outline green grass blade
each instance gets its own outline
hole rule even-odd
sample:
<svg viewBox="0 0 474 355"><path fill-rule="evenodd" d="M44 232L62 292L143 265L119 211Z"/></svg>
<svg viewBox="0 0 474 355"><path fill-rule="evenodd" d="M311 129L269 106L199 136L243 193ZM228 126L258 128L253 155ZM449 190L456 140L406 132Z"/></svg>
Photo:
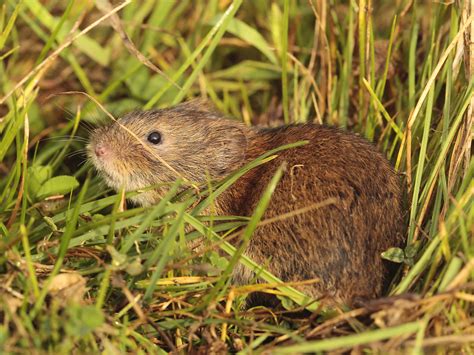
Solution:
<svg viewBox="0 0 474 355"><path fill-rule="evenodd" d="M282 79L282 101L284 117L284 121L286 124L290 123L289 108L288 66L288 33L289 11L290 4L289 0L284 0L284 6L282 19L281 32L281 42L280 46L281 50L280 57L281 55Z"/></svg>
<svg viewBox="0 0 474 355"><path fill-rule="evenodd" d="M367 344L387 339L411 334L417 332L421 325L421 322L413 322L389 328L366 331L360 334L339 337L303 343L303 344L284 347L273 349L272 353L277 354L287 354L304 353L328 351L353 347L360 345Z"/></svg>
<svg viewBox="0 0 474 355"><path fill-rule="evenodd" d="M424 173L425 162L427 158L426 155L427 148L430 130L431 128L431 121L433 108L434 92L434 84L430 90L428 96L426 109L426 113L424 118L423 137L422 135L421 147L418 159L418 164L417 166L412 197L412 202L410 210L410 220L409 224L408 245L412 242L416 226L415 221L419 205L419 195L423 171Z"/></svg>
<svg viewBox="0 0 474 355"><path fill-rule="evenodd" d="M14 28L15 22L22 7L23 5L21 0L15 7L14 11L10 17L5 28L1 27L0 28L3 31L0 35L0 50L3 50L3 48L13 28Z"/></svg>

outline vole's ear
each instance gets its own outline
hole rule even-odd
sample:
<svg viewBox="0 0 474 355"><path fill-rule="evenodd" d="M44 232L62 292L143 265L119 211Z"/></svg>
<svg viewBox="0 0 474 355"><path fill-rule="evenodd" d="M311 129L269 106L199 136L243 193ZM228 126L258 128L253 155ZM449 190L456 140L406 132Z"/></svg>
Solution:
<svg viewBox="0 0 474 355"><path fill-rule="evenodd" d="M221 176L225 175L242 166L245 162L247 148L248 142L247 138L248 130L246 126L236 123L230 122L230 124L226 125L221 124L214 127L212 137L210 137L212 140L209 145L214 150L214 159L212 159L208 162L211 170L217 173L216 175Z"/></svg>

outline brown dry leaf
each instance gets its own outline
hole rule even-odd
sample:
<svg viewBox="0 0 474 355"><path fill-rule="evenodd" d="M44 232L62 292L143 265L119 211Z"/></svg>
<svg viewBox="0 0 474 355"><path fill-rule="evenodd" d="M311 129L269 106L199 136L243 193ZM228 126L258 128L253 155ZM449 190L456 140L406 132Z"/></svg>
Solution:
<svg viewBox="0 0 474 355"><path fill-rule="evenodd" d="M17 310L22 304L22 300L16 297L15 297L5 294L1 299L1 300L5 306L7 306L8 309L10 313L14 314Z"/></svg>
<svg viewBox="0 0 474 355"><path fill-rule="evenodd" d="M400 299L395 301L392 307L382 310L371 315L371 317L376 325L381 328L389 327L394 326L401 324L405 322L412 317L414 313L417 306L417 303L410 300Z"/></svg>
<svg viewBox="0 0 474 355"><path fill-rule="evenodd" d="M52 281L48 288L49 294L54 298L65 304L73 302L77 303L81 303L83 301L84 295L87 290L86 285L86 278L77 273L62 273L55 276Z"/></svg>

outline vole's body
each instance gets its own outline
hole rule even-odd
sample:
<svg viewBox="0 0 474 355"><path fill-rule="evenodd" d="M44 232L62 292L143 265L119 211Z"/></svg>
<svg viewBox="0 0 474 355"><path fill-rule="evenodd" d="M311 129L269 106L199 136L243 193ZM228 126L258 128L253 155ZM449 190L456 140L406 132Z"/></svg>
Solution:
<svg viewBox="0 0 474 355"><path fill-rule="evenodd" d="M111 126L98 129L93 135L89 149L91 158L110 186L117 188L123 185L128 190L175 180L179 174L192 181L203 182L209 177L220 178L270 150L285 144L306 140L309 144L279 152L277 158L250 171L220 196L216 202L218 214L250 216L275 171L283 162L287 162L287 169L272 197L264 218L272 218L328 200L334 203L260 226L253 235L245 254L258 263L264 264L278 277L285 281L298 281L319 278L320 282L301 288L314 297L329 296L335 301L350 304L357 298L371 298L380 296L387 274L387 266L379 255L388 248L402 245L404 232L402 193L400 180L387 161L370 143L355 135L332 128L315 125L299 125L268 129L251 129L237 122L226 119L194 102L189 102L170 109L129 114ZM152 191L137 198L135 202L149 206L159 201L160 191ZM253 276L249 271L239 266L234 273L235 282L244 283ZM161 133L161 142L155 146L146 139L152 131Z"/></svg>

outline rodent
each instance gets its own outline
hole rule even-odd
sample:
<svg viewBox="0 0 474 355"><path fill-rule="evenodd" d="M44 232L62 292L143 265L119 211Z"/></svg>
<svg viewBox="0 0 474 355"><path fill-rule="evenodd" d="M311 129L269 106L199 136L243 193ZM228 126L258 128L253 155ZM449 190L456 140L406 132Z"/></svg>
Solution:
<svg viewBox="0 0 474 355"><path fill-rule="evenodd" d="M320 282L298 288L315 298L330 298L333 302L353 305L355 301L380 297L388 279L390 262L381 259L381 253L391 247L403 247L405 233L403 191L401 179L384 156L370 143L363 138L336 128L313 124L293 125L270 128L249 127L235 120L229 119L197 99L170 108L130 113L108 126L98 128L92 133L88 150L90 158L109 186L118 189L122 186L128 191L164 182L175 181L178 174L193 182L204 182L210 178L220 179L271 149L290 143L307 140L307 145L280 151L277 158L249 171L216 199L216 210L219 215L233 215L250 216L270 180L282 162L287 162L287 169L274 192L263 218L272 218L332 198L336 199L334 203L258 227L251 239L245 254L256 262L265 265L274 275L287 282L319 278ZM159 202L162 191L155 190L143 193L134 199L135 203L146 206ZM240 264L234 271L233 278L236 283L246 283L254 275Z"/></svg>

